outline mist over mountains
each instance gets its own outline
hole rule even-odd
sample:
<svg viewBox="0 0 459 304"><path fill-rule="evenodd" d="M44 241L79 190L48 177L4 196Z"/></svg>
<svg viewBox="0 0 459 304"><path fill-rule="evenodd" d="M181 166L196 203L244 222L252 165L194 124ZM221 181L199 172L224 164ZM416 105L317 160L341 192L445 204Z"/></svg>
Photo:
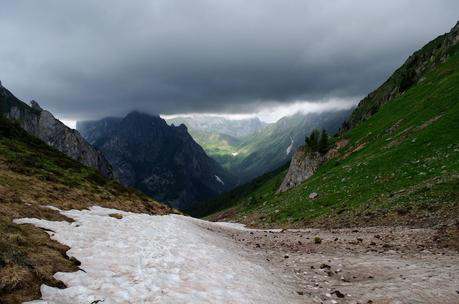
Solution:
<svg viewBox="0 0 459 304"><path fill-rule="evenodd" d="M261 121L258 117L238 119L231 119L210 115L203 115L183 116L179 116L172 118L166 118L167 123L177 125L184 124L190 129L188 130L223 134L238 138L241 138L252 134L264 128L268 123Z"/></svg>

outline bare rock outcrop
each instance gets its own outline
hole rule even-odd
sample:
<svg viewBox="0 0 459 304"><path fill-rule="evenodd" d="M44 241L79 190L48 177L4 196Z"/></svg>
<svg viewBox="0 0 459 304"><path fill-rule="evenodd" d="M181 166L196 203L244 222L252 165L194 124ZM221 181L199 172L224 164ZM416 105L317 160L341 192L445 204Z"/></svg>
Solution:
<svg viewBox="0 0 459 304"><path fill-rule="evenodd" d="M325 156L322 155L316 152L310 152L302 145L295 153L291 161L288 172L283 181L277 192L284 192L298 185L308 178L314 174L314 173L325 160Z"/></svg>
<svg viewBox="0 0 459 304"><path fill-rule="evenodd" d="M95 169L105 176L110 178L114 177L111 165L99 151L92 146L81 136L79 132L68 127L53 116L50 112L43 110L36 101L31 101L31 106L29 106L15 97L13 94L3 87L0 87L0 114L9 119L18 123L24 130L73 159L87 166Z"/></svg>
<svg viewBox="0 0 459 304"><path fill-rule="evenodd" d="M302 145L295 153L291 161L287 174L277 192L277 193L284 192L300 184L314 174L323 162L340 156L340 150L347 145L349 141L346 139L341 139L335 143L335 144L326 154L322 155L316 152L311 152Z"/></svg>

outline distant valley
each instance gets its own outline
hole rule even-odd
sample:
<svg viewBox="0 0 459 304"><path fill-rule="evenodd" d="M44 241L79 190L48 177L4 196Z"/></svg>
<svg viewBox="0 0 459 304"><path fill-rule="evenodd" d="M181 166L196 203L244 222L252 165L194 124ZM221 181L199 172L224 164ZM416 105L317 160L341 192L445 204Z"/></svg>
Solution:
<svg viewBox="0 0 459 304"><path fill-rule="evenodd" d="M335 134L352 110L344 110L305 114L297 113L291 116L284 117L274 123L267 124L262 122L257 118L235 120L218 117L204 116L192 117L177 117L166 120L170 124L185 124L193 137L204 149L207 153L237 178L238 183L242 184L277 168L288 162L297 148L304 143L305 137L314 129L324 129L331 135Z"/></svg>

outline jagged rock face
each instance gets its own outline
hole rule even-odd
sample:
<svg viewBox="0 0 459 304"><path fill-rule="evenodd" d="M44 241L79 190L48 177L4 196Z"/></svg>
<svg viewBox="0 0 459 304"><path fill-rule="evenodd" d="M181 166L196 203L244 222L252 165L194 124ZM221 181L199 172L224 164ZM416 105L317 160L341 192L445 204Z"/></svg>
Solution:
<svg viewBox="0 0 459 304"><path fill-rule="evenodd" d="M233 185L233 179L225 170L206 154L202 148L192 139L184 125L170 127L161 117L144 114L137 112L133 112L122 118L109 118L93 122L81 122L77 123L77 129L81 131L82 135L103 152L111 164L123 184L134 187L150 195L160 201L167 203L176 208L186 211L194 207L196 203L210 198L230 189Z"/></svg>
<svg viewBox="0 0 459 304"><path fill-rule="evenodd" d="M316 152L309 152L302 146L297 150L292 159L287 174L277 192L284 192L298 185L308 178L314 174L319 167L325 160L325 156L321 155Z"/></svg>
<svg viewBox="0 0 459 304"><path fill-rule="evenodd" d="M31 107L19 100L11 92L0 86L0 106L1 114L12 121L17 121L23 129L33 136L37 137L49 145L55 148L61 152L85 165L93 168L97 170L103 175L110 178L114 178L112 169L110 165L103 155L92 146L75 130L69 128L57 119L49 112L42 109L35 100L31 102Z"/></svg>

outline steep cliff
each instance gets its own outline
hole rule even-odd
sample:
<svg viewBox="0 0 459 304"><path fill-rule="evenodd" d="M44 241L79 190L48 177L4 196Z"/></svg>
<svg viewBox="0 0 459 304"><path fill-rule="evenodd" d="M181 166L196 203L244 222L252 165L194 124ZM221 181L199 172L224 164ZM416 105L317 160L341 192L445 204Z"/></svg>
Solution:
<svg viewBox="0 0 459 304"><path fill-rule="evenodd" d="M134 187L150 195L158 200L168 203L172 206L186 211L194 207L199 202L210 198L232 188L234 184L233 179L221 166L208 156L189 134L185 125L171 126L158 116L154 116L137 112L133 112L122 118L107 118L99 121L87 122L78 122L77 129L81 131L82 135L103 152L113 167L122 184Z"/></svg>
<svg viewBox="0 0 459 304"><path fill-rule="evenodd" d="M30 134L40 139L49 145L73 159L85 165L93 168L97 170L106 177L113 178L113 174L111 166L102 154L93 147L82 137L78 131L69 128L57 119L49 112L41 108L36 101L32 101L30 106L19 100L9 91L0 84L0 113L5 117L12 121L18 122L22 128Z"/></svg>

